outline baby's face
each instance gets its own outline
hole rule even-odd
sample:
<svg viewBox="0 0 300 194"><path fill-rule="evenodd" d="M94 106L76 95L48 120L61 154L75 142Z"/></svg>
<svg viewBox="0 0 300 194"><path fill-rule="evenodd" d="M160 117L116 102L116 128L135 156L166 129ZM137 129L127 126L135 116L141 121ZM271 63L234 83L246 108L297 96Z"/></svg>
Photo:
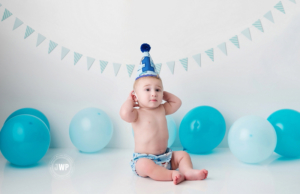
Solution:
<svg viewBox="0 0 300 194"><path fill-rule="evenodd" d="M144 108L142 107L150 108L154 108L158 107L161 103L163 99L163 88L161 80L155 78L149 77L142 77L144 78L139 78L137 85L136 83L135 91L138 98L138 101L139 107Z"/></svg>

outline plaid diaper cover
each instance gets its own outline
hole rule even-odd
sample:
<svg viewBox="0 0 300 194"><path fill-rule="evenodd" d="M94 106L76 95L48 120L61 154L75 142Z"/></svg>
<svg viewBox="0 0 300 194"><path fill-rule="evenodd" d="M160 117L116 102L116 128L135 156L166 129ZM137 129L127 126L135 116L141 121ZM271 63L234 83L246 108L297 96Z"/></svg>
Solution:
<svg viewBox="0 0 300 194"><path fill-rule="evenodd" d="M171 167L172 150L169 148L167 148L165 153L158 155L147 154L135 153L134 151L133 156L133 157L130 162L131 168L133 172L137 175L141 177L141 176L137 174L135 167L137 160L141 158L145 158L150 159L156 163L156 164L161 166L169 170L173 169Z"/></svg>

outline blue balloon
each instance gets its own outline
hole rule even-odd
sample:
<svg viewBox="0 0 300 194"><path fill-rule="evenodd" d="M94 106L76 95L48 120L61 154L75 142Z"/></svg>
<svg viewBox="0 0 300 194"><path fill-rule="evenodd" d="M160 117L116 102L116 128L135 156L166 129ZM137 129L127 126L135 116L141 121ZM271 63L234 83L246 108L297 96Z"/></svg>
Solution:
<svg viewBox="0 0 300 194"><path fill-rule="evenodd" d="M46 153L50 145L50 133L46 124L42 120L37 117L30 115L19 115L14 117L13 117L6 122L5 123L1 131L0 140L0 145L3 155L7 160L13 164L22 166L26 166L34 164L40 160Z"/></svg>
<svg viewBox="0 0 300 194"><path fill-rule="evenodd" d="M80 111L72 118L69 128L69 135L72 142L74 146L83 152L95 152L100 150L106 146L109 142L112 137L113 133L113 124L111 120L107 114L103 111L97 108L91 108L87 108Z"/></svg>
<svg viewBox="0 0 300 194"><path fill-rule="evenodd" d="M275 150L276 153L286 157L299 157L300 155L300 113L294 110L288 109L282 109L273 113L268 117L268 121L272 124L275 129L277 136L277 144Z"/></svg>
<svg viewBox="0 0 300 194"><path fill-rule="evenodd" d="M208 106L198 106L187 113L182 120L179 129L179 135L180 141L184 149L188 152L199 154L208 152L212 150L220 144L223 139L225 135L226 129L225 121L221 113L216 109L212 107Z"/></svg>
<svg viewBox="0 0 300 194"><path fill-rule="evenodd" d="M275 130L271 124L265 119L257 116L246 116L241 118L234 122L229 131L228 136L228 141L229 147L234 156L238 158L241 161L247 163L258 163L266 159L273 153L276 146L277 139Z"/></svg>
<svg viewBox="0 0 300 194"><path fill-rule="evenodd" d="M36 109L32 108L23 108L21 109L20 109L14 112L10 115L9 116L6 120L5 122L6 122L13 117L14 117L18 115L26 114L35 116L42 120L47 126L50 131L50 125L48 120L46 116L40 111Z"/></svg>
<svg viewBox="0 0 300 194"><path fill-rule="evenodd" d="M175 121L172 116L168 115L166 117L167 122L167 126L169 135L168 143L168 147L171 147L173 144L176 138L177 129ZM132 134L134 137L134 131L132 128Z"/></svg>

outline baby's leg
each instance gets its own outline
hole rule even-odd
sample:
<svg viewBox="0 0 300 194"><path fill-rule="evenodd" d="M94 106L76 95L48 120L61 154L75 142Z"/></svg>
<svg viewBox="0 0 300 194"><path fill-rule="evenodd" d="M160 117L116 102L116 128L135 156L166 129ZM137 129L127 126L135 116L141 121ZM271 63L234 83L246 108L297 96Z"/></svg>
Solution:
<svg viewBox="0 0 300 194"><path fill-rule="evenodd" d="M202 170L194 169L193 168L192 164L191 159L188 153L184 151L173 151L172 154L171 165L172 163L172 169L175 170L178 168L179 168L179 170L184 176L186 180L202 180L207 178L208 172L207 170L203 169Z"/></svg>
<svg viewBox="0 0 300 194"><path fill-rule="evenodd" d="M175 185L180 183L180 182L184 181L184 175L179 172L175 170L169 170L163 167L156 164L151 160L146 158L140 158L136 163L136 167L135 165L136 171L140 176L144 177L148 176L153 179L159 181L172 181L173 179L173 182Z"/></svg>

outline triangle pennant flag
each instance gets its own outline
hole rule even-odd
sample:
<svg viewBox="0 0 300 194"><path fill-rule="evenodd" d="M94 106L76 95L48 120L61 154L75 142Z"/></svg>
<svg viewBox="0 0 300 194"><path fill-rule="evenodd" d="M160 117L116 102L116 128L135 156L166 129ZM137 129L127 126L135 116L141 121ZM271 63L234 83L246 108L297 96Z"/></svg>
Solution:
<svg viewBox="0 0 300 194"><path fill-rule="evenodd" d="M172 62L167 62L167 64L172 74L174 74L175 61L170 61Z"/></svg>
<svg viewBox="0 0 300 194"><path fill-rule="evenodd" d="M50 40L49 45L48 54L54 50L56 47L57 45L58 44Z"/></svg>
<svg viewBox="0 0 300 194"><path fill-rule="evenodd" d="M5 8L5 10L1 21L5 20L6 19L12 15L12 13L8 10Z"/></svg>
<svg viewBox="0 0 300 194"><path fill-rule="evenodd" d="M103 72L106 67L108 63L109 62L105 61L100 60L100 65L101 73L103 73Z"/></svg>
<svg viewBox="0 0 300 194"><path fill-rule="evenodd" d="M80 59L82 56L82 54L75 52L74 53L74 65L76 65L76 64Z"/></svg>
<svg viewBox="0 0 300 194"><path fill-rule="evenodd" d="M211 49L210 49L206 51L205 51L207 55L211 58L212 61L214 61L214 52L212 47Z"/></svg>
<svg viewBox="0 0 300 194"><path fill-rule="evenodd" d="M113 63L115 75L116 77L118 73L121 66L121 64L117 63Z"/></svg>
<svg viewBox="0 0 300 194"><path fill-rule="evenodd" d="M274 21L271 11L267 12L264 16L266 18L270 21L274 23Z"/></svg>
<svg viewBox="0 0 300 194"><path fill-rule="evenodd" d="M23 23L20 19L16 18L13 28L13 30L14 30L23 24Z"/></svg>
<svg viewBox="0 0 300 194"><path fill-rule="evenodd" d="M294 0L289 0L292 2L296 4L296 1Z"/></svg>
<svg viewBox="0 0 300 194"><path fill-rule="evenodd" d="M162 64L160 62L159 64L155 64L155 68L156 68L158 74L160 74Z"/></svg>
<svg viewBox="0 0 300 194"><path fill-rule="evenodd" d="M279 3L278 3L273 7L285 14L285 12L282 4L280 0Z"/></svg>
<svg viewBox="0 0 300 194"><path fill-rule="evenodd" d="M25 39L32 34L35 30L28 26L27 26L24 38Z"/></svg>
<svg viewBox="0 0 300 194"><path fill-rule="evenodd" d="M229 40L238 48L240 48L237 34L236 36L235 36L230 39Z"/></svg>
<svg viewBox="0 0 300 194"><path fill-rule="evenodd" d="M262 26L260 19L258 19L255 23L251 24L261 31L264 32Z"/></svg>
<svg viewBox="0 0 300 194"><path fill-rule="evenodd" d="M46 37L39 33L38 36L37 40L36 47L40 45L46 38Z"/></svg>
<svg viewBox="0 0 300 194"><path fill-rule="evenodd" d="M242 30L242 34L248 38L248 39L252 41L252 40L249 28L246 28L243 32Z"/></svg>
<svg viewBox="0 0 300 194"><path fill-rule="evenodd" d="M187 71L188 67L188 58L183 58L185 59L181 59L179 60L183 66L186 71Z"/></svg>
<svg viewBox="0 0 300 194"><path fill-rule="evenodd" d="M87 65L88 71L90 69L95 60L94 58L88 57L87 58Z"/></svg>
<svg viewBox="0 0 300 194"><path fill-rule="evenodd" d="M61 55L61 60L69 53L70 49L63 47L62 46Z"/></svg>
<svg viewBox="0 0 300 194"><path fill-rule="evenodd" d="M193 57L197 64L201 67L201 54L200 53L193 56Z"/></svg>
<svg viewBox="0 0 300 194"><path fill-rule="evenodd" d="M126 67L127 65L127 69L129 76L130 77L131 77L133 70L135 66L136 65L128 65L127 63Z"/></svg>
<svg viewBox="0 0 300 194"><path fill-rule="evenodd" d="M219 46L218 44L218 47L225 55L227 55L227 51L226 44L225 42L223 44L222 42Z"/></svg>

